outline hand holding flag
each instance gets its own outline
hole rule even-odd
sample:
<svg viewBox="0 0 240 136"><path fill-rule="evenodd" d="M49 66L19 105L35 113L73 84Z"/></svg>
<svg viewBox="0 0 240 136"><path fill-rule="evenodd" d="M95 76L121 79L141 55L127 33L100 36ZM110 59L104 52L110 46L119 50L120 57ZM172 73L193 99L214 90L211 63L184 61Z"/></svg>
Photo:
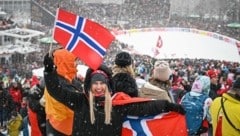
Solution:
<svg viewBox="0 0 240 136"><path fill-rule="evenodd" d="M59 8L58 8L56 16L56 20L54 25L53 38L61 45L66 49L74 54L91 68L93 69L97 69L101 64L103 60L103 58L106 53L106 51L109 47L112 42L115 38L106 28L99 24L88 19L79 16Z"/></svg>

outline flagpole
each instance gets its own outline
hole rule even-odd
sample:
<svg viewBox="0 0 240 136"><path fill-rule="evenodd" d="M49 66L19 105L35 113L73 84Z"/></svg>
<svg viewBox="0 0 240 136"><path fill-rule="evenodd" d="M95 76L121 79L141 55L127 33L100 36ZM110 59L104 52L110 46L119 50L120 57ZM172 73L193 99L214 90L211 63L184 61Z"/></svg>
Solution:
<svg viewBox="0 0 240 136"><path fill-rule="evenodd" d="M54 30L54 26L56 23L56 16L58 15L59 7L61 6L58 5L57 11L55 17L54 23L52 28L51 35L51 36L54 41L54 35L53 30L54 32L53 28ZM52 55L53 41L50 43L49 52L49 58L51 54Z"/></svg>

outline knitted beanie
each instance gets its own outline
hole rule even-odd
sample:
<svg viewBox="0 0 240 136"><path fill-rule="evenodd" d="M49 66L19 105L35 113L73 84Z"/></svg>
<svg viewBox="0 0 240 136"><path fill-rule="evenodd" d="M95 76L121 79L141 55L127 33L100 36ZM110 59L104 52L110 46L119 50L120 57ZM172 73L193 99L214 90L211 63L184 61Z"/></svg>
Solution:
<svg viewBox="0 0 240 136"><path fill-rule="evenodd" d="M130 54L126 52L121 52L117 54L115 58L115 64L121 67L124 67L132 64L132 59Z"/></svg>
<svg viewBox="0 0 240 136"><path fill-rule="evenodd" d="M110 91L112 91L112 73L111 69L106 66L107 65L102 64L97 70L92 70L94 69L88 68L88 71L87 69L86 74L84 82L84 89L86 94L88 94L89 89L90 91L91 84L95 81L103 81L108 84L109 90Z"/></svg>
<svg viewBox="0 0 240 136"><path fill-rule="evenodd" d="M168 63L165 61L156 61L154 65L153 76L154 79L157 79L161 81L165 81L169 80L169 79L172 74L172 72L170 68Z"/></svg>

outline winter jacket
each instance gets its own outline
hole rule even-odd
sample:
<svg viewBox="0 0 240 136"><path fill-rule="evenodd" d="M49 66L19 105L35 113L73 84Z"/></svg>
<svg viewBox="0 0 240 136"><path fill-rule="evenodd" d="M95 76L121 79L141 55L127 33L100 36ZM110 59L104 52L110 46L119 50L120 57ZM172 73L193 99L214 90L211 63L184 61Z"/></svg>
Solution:
<svg viewBox="0 0 240 136"><path fill-rule="evenodd" d="M168 100L170 102L171 100L166 91L153 85L148 82L147 83L146 82L140 90L139 93L139 97L150 98L155 99Z"/></svg>
<svg viewBox="0 0 240 136"><path fill-rule="evenodd" d="M73 111L67 107L63 104L58 101L50 95L49 96L49 92L46 88L44 92L44 97L46 102L45 107L46 117L47 121L49 121L51 126L56 130L66 135L71 135L72 131L73 119ZM54 135L54 132L50 132L48 133L53 133ZM69 127L66 127L67 126Z"/></svg>
<svg viewBox="0 0 240 136"><path fill-rule="evenodd" d="M149 80L149 82L145 83L141 89L140 89L139 93L139 97L149 98L163 100L168 100L169 102L173 102L172 97L171 99L170 95L168 91L171 89L169 87L169 90L164 90L168 88L165 88L163 84L165 83L161 83L156 80ZM165 89L163 89L164 87Z"/></svg>
<svg viewBox="0 0 240 136"><path fill-rule="evenodd" d="M9 94L12 96L13 102L17 103L17 105L18 103L20 107L22 100L22 91L18 88L11 87L9 90Z"/></svg>
<svg viewBox="0 0 240 136"><path fill-rule="evenodd" d="M115 92L119 92L124 91L124 93L126 93L132 97L137 97L138 95L138 89L136 81L130 74L126 73L118 73L112 77L113 85L113 89Z"/></svg>
<svg viewBox="0 0 240 136"><path fill-rule="evenodd" d="M11 95L9 95L9 93L5 90L4 89L2 93L0 93L0 111L4 110L11 111L13 108L13 101Z"/></svg>
<svg viewBox="0 0 240 136"><path fill-rule="evenodd" d="M14 118L10 119L7 125L8 133L9 136L19 136L20 134L20 127L22 122L22 118L20 114L19 114Z"/></svg>
<svg viewBox="0 0 240 136"><path fill-rule="evenodd" d="M72 109L74 112L73 133L71 134L74 136L105 136L109 135L114 136L121 136L122 124L124 119L127 115L138 116L151 115L155 115L164 112L170 111L170 105L171 105L168 101L164 100L160 100L143 102L127 104L117 105L113 105L112 109L111 118L111 125L104 124L105 116L103 104L103 100L95 99L95 109L94 113L96 118L95 119L95 123L91 125L89 110L90 112L88 97L83 93L75 91L75 88L68 87L67 84L61 85L57 73L54 71L49 73L45 72L44 77L47 89L48 89L49 95L58 101L64 104L68 107Z"/></svg>
<svg viewBox="0 0 240 136"><path fill-rule="evenodd" d="M235 98L228 93L224 93L222 97L219 97L214 100L210 108L210 112L212 119L213 132L213 136L215 136L217 125L218 120L219 116L224 115L221 106L221 99L223 98L224 107L228 117L232 124L239 129L240 129L240 99ZM238 136L240 135L240 131L235 130L228 122L224 116L222 116L222 136Z"/></svg>
<svg viewBox="0 0 240 136"><path fill-rule="evenodd" d="M216 85L211 83L210 88L209 97L213 98L211 99L213 100L218 97L220 96L218 95L217 92L221 87L220 85Z"/></svg>

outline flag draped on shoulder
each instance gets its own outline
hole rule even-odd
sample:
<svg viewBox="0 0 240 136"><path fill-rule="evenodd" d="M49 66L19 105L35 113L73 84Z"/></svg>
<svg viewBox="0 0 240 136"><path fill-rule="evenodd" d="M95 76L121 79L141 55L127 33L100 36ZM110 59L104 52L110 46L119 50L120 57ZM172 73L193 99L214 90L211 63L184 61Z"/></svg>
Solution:
<svg viewBox="0 0 240 136"><path fill-rule="evenodd" d="M115 38L111 32L103 26L95 22L72 13L67 11L60 8L58 8L55 21L53 34L53 38L62 46L66 49L74 54L91 68L93 69L97 69L101 64L103 60L104 55L106 54L106 50L110 47L110 45Z"/></svg>
<svg viewBox="0 0 240 136"><path fill-rule="evenodd" d="M128 116L126 117L122 127L122 136L186 136L188 135L187 130L187 128L185 116L175 112L167 112L169 113L164 113L152 116L136 117L138 116ZM113 94L112 100L112 104L115 105L122 105L131 103L142 102L151 101L151 99L136 97L131 97L128 95L124 93L120 92Z"/></svg>

